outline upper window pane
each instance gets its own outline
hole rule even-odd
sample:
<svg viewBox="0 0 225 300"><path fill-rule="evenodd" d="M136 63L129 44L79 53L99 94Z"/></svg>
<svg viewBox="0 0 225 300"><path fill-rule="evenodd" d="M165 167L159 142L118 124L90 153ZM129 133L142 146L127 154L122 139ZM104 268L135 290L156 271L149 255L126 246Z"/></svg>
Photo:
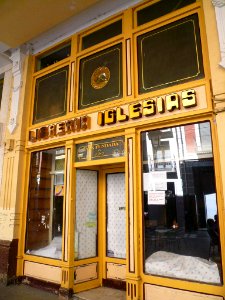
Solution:
<svg viewBox="0 0 225 300"><path fill-rule="evenodd" d="M162 0L158 2L142 9L137 12L137 24L138 26L163 16L169 13L177 10L188 5L196 2L196 0Z"/></svg>
<svg viewBox="0 0 225 300"><path fill-rule="evenodd" d="M36 80L35 92L34 111L33 123L35 124L44 121L55 118L60 116L65 115L66 111L67 100L67 96L68 76L69 68L67 65L66 67L59 69L44 76Z"/></svg>
<svg viewBox="0 0 225 300"><path fill-rule="evenodd" d="M146 132L142 133L143 185L144 248L145 258L145 273L162 276L208 283L218 284L222 282L220 242L217 212L217 199L214 175L214 167L212 149L210 126L209 122L200 123Z"/></svg>
<svg viewBox="0 0 225 300"><path fill-rule="evenodd" d="M69 43L67 44L66 44L42 55L37 58L36 65L36 71L38 71L62 60L70 56L71 52L71 44Z"/></svg>
<svg viewBox="0 0 225 300"><path fill-rule="evenodd" d="M26 253L29 254L57 259L61 259L62 255L62 243L63 221L63 210L64 188L64 160L65 162L64 148L56 148L32 153L31 160L30 174L29 195L27 214L26 243Z"/></svg>
<svg viewBox="0 0 225 300"><path fill-rule="evenodd" d="M122 20L119 20L94 32L87 35L82 38L82 50L98 44L106 40L116 36L122 33Z"/></svg>
<svg viewBox="0 0 225 300"><path fill-rule="evenodd" d="M198 16L196 14L149 32L138 37L137 41L138 47L138 78L139 92L140 94L182 83L202 78L204 75L202 57L200 35L198 23Z"/></svg>
<svg viewBox="0 0 225 300"><path fill-rule="evenodd" d="M78 108L82 109L97 105L106 102L122 98L122 43L111 47L84 58L80 62L80 76L79 97L79 101Z"/></svg>

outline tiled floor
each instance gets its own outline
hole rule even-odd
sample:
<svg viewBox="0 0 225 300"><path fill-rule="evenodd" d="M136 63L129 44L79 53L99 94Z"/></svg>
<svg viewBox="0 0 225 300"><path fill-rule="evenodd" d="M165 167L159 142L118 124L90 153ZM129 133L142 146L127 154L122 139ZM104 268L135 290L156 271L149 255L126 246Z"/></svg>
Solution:
<svg viewBox="0 0 225 300"><path fill-rule="evenodd" d="M74 300L116 300L125 300L126 298L126 292L124 291L114 289L105 287L99 287L101 288L97 288L82 292L75 294L73 297Z"/></svg>

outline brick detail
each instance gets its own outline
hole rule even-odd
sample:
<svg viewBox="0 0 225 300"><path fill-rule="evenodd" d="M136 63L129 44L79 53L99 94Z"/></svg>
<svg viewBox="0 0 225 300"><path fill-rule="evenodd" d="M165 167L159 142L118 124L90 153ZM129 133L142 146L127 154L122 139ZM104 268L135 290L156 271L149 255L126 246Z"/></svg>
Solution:
<svg viewBox="0 0 225 300"><path fill-rule="evenodd" d="M4 283L8 283L15 280L16 278L17 255L18 247L18 239L15 239L11 241L0 240L0 280L4 282Z"/></svg>

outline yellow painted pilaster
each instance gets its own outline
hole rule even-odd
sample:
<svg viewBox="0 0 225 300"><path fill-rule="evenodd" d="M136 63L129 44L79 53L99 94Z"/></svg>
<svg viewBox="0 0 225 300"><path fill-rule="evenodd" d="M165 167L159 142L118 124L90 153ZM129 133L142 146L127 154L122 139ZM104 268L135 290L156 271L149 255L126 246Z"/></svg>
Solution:
<svg viewBox="0 0 225 300"><path fill-rule="evenodd" d="M128 253L127 268L126 276L127 288L126 295L128 300L135 300L140 299L141 290L140 267L140 258L139 260L140 247L139 224L140 220L138 204L138 192L139 186L138 177L139 163L139 159L137 159L137 146L138 142L137 135L134 128L125 132L126 136L126 151L127 155L126 168L126 185L128 189L127 194L127 249Z"/></svg>

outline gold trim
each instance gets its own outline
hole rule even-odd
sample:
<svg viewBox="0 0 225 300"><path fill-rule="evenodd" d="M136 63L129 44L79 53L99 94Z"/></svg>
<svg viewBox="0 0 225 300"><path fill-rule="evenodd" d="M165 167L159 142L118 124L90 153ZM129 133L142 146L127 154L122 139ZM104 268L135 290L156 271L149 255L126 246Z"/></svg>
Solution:
<svg viewBox="0 0 225 300"><path fill-rule="evenodd" d="M91 77L91 86L95 89L101 89L107 85L110 79L110 71L108 67L102 66L103 67L98 67L93 73Z"/></svg>

